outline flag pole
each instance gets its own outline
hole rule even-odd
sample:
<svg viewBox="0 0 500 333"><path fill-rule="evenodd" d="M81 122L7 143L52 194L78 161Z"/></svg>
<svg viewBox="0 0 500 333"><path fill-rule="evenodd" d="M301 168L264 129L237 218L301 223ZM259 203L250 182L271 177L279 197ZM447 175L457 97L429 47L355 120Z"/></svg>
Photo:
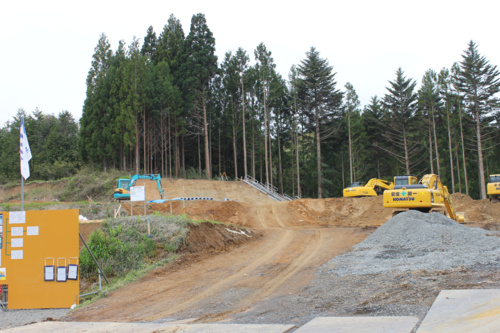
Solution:
<svg viewBox="0 0 500 333"><path fill-rule="evenodd" d="M22 176L21 175L22 185L21 202L21 211L24 211L24 177Z"/></svg>

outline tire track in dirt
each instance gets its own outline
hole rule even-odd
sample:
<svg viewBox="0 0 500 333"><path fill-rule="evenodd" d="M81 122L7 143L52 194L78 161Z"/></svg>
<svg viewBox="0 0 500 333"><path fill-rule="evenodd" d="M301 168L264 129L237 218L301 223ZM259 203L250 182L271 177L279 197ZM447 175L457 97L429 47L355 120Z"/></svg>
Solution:
<svg viewBox="0 0 500 333"><path fill-rule="evenodd" d="M273 203L272 206L272 212L273 216L280 226L284 228L286 227L285 225L279 216L276 212L276 207L277 203Z"/></svg>
<svg viewBox="0 0 500 333"><path fill-rule="evenodd" d="M262 208L263 210L263 205L261 204L259 204L257 208L257 215L259 222L263 228L265 228L266 229L270 227L267 225L265 217L263 215Z"/></svg>
<svg viewBox="0 0 500 333"><path fill-rule="evenodd" d="M242 277L243 276L252 274L257 268L271 261L275 257L283 253L286 248L290 246L290 244L294 239L292 230L286 230L283 235L280 236L280 240L274 245L272 249L267 251L261 256L239 270L235 273L228 276L199 293L183 302L166 310L155 313L156 314L143 319L148 321L160 319L187 309L198 302L216 294L221 290L228 288L228 285L234 285L241 281Z"/></svg>
<svg viewBox="0 0 500 333"><path fill-rule="evenodd" d="M233 310L225 311L223 313L207 315L200 318L195 322L215 322L223 320L233 315L244 311L251 307L255 303L269 296L277 289L281 286L295 274L306 267L311 260L313 258L317 255L323 245L324 238L323 233L319 230L314 230L314 233L310 236L306 246L302 250L299 256L290 260L287 267L282 270L279 274L266 283L257 291L253 293L248 297L244 298L236 304L232 305ZM304 231L294 231L294 242L298 236L299 233Z"/></svg>

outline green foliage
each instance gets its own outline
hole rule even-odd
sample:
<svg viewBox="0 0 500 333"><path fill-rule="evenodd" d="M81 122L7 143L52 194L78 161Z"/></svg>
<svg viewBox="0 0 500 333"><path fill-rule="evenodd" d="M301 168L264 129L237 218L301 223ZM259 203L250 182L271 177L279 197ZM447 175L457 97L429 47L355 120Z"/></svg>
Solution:
<svg viewBox="0 0 500 333"><path fill-rule="evenodd" d="M187 226L188 220L182 217L150 215L139 219L135 217L128 217L105 221L101 229L93 231L87 244L108 277L122 276L131 271L143 268L152 261L158 261L170 253L175 253L181 245L185 243L188 230ZM80 254L80 270L82 277L87 278L97 274L97 267L85 247ZM151 235L147 235L147 226L149 220Z"/></svg>

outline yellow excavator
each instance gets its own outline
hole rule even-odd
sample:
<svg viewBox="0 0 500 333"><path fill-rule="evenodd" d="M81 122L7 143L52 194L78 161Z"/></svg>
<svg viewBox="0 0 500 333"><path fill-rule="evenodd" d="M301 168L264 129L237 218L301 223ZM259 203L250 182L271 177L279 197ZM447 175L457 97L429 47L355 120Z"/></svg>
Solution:
<svg viewBox="0 0 500 333"><path fill-rule="evenodd" d="M442 184L440 178L435 174L428 174L423 176L419 182L417 182L417 177L413 175L396 176L394 181L395 185L393 190L388 190L383 193L383 203L385 208L396 208L394 215L403 211L410 210L418 210L424 212L439 212L445 214L450 218L460 223L465 223L465 213L457 213L454 209L451 196L446 186Z"/></svg>
<svg viewBox="0 0 500 333"><path fill-rule="evenodd" d="M492 203L496 203L500 202L500 174L496 174L494 175L490 175L488 184L487 185L487 193L490 197L490 202Z"/></svg>
<svg viewBox="0 0 500 333"><path fill-rule="evenodd" d="M365 184L361 182L354 182L348 187L343 190L343 197L354 197L375 196L380 195L386 190L392 189L395 185L391 182L380 179L372 178Z"/></svg>

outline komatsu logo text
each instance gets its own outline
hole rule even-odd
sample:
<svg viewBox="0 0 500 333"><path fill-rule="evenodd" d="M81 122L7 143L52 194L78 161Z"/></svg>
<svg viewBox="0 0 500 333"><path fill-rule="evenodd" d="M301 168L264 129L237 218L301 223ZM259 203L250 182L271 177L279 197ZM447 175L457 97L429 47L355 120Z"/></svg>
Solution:
<svg viewBox="0 0 500 333"><path fill-rule="evenodd" d="M413 197L405 197L401 198L395 197L397 198L393 198L393 201L413 201L416 199Z"/></svg>

